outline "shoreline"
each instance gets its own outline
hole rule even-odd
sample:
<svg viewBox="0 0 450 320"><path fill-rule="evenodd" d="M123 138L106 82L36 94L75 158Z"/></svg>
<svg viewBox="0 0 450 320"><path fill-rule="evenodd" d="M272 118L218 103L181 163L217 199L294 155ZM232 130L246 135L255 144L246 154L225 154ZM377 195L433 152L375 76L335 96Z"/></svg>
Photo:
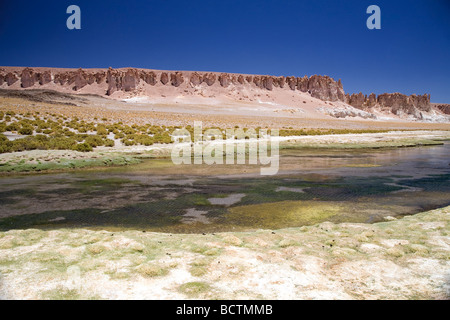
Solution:
<svg viewBox="0 0 450 320"><path fill-rule="evenodd" d="M99 169L107 167L132 165L139 163L146 158L159 158L170 157L170 152L173 144L156 144L151 146L96 147L93 152L81 152L70 150L34 150L0 154L0 176L22 173L36 173L69 172L76 170ZM421 130L419 131L392 131L384 133L361 133L301 136L288 136L276 137L281 149L363 149L394 148L436 145L441 145L450 140L450 131L436 130Z"/></svg>
<svg viewBox="0 0 450 320"><path fill-rule="evenodd" d="M65 229L44 231L35 229L0 232L0 297L7 299L133 299L138 297L146 299L372 299L448 299L450 287L450 244L448 235L450 231L450 206L373 224L325 222L311 226L273 230L259 230L252 232L231 232L211 234L170 234L136 231L109 232L80 229Z"/></svg>

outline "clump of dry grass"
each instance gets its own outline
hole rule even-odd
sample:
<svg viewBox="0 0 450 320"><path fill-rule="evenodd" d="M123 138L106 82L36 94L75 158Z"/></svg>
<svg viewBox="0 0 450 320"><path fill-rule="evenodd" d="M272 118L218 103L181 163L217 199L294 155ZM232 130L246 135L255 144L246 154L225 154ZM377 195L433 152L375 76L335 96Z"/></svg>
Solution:
<svg viewBox="0 0 450 320"><path fill-rule="evenodd" d="M168 269L157 264L151 263L145 263L140 265L136 268L137 272L143 276L148 277L154 277L163 276L167 275L169 271Z"/></svg>
<svg viewBox="0 0 450 320"><path fill-rule="evenodd" d="M204 282L189 282L179 286L178 291L188 296L189 297L197 297L211 290L211 286L208 283Z"/></svg>

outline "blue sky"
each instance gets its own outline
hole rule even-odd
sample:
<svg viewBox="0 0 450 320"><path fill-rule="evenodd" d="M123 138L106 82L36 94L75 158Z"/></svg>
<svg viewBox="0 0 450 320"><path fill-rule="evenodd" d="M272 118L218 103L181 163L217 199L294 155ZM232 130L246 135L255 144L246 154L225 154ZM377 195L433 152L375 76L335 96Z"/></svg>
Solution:
<svg viewBox="0 0 450 320"><path fill-rule="evenodd" d="M345 91L366 93L401 92L407 94L430 93L432 102L450 103L450 0L401 0L397 1L361 0L336 1L312 0L256 0L190 0L106 1L82 0L28 1L16 0L0 2L0 65L8 66L81 67L134 67L175 70L192 70L294 76L320 74L342 79ZM381 7L381 30L368 30L366 9L371 3ZM81 8L81 30L68 30L66 8L74 3Z"/></svg>

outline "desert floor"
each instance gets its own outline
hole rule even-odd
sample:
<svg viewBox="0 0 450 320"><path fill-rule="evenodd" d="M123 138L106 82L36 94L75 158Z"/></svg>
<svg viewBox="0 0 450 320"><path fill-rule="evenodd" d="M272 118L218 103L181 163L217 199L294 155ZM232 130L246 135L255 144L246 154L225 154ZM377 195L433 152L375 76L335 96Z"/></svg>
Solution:
<svg viewBox="0 0 450 320"><path fill-rule="evenodd" d="M312 226L277 230L261 230L253 232L206 234L169 234L134 231L113 232L78 229L46 231L31 229L4 232L0 234L0 296L5 299L255 299L448 299L450 287L449 261L450 245L449 235L450 206L398 219L372 224L335 224L327 222Z"/></svg>
<svg viewBox="0 0 450 320"><path fill-rule="evenodd" d="M111 231L76 229L39 230L35 229L0 231L0 298L7 299L446 299L450 298L450 206L397 219L389 218L384 222L369 224L344 223L336 224L328 222L297 228L209 234L173 234L145 232L141 230ZM289 147L328 148L401 147L419 145L450 139L448 123L423 123L417 122L356 120L325 118L305 118L294 112L275 111L265 107L261 109L229 112L216 107L212 112L203 106L157 106L144 108L141 104L132 104L88 95L74 105L63 105L25 101L20 98L2 98L1 110L53 112L90 121L103 118L128 123L152 123L158 125L193 125L194 120L201 121L210 126L230 126L282 128L327 128L405 130L386 133L368 133L344 135L292 137L280 138ZM2 154L0 158L3 165L36 164L38 160L56 162L66 159L72 160L118 158L118 165L134 163L135 156L150 157L168 154L169 146L132 147L99 148L89 153L62 150L56 151L39 150ZM260 113L258 117L252 116L255 111Z"/></svg>

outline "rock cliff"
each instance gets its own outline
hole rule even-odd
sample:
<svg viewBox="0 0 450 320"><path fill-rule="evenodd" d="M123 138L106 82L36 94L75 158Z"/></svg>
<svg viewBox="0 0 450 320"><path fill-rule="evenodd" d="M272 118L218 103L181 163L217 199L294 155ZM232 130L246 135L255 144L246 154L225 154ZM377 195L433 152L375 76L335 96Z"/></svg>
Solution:
<svg viewBox="0 0 450 320"><path fill-rule="evenodd" d="M406 115L412 116L419 119L421 118L421 111L430 112L432 108L430 101L430 94L418 95L413 94L409 96L399 93L384 93L377 96L373 93L368 96L361 93L348 95L346 95L346 103L354 107L365 111L369 111L374 108L377 108L381 110L387 110L394 114L399 116Z"/></svg>
<svg viewBox="0 0 450 320"><path fill-rule="evenodd" d="M332 101L345 101L345 96L341 81L337 81L327 76L314 75L310 77L305 76L301 78L292 76L288 77L280 76L231 74L227 73L197 72L169 72L137 69L133 68L98 70L79 69L75 70L54 70L38 71L31 68L24 68L13 72L6 72L0 69L0 86L5 82L10 86L20 80L21 88L30 88L37 84L42 85L52 82L62 86L69 86L72 90L77 91L88 85L106 83L107 87L104 94L111 95L115 92L120 91L128 92L136 90L141 81L153 86L159 83L176 87L189 84L193 86L198 86L204 83L209 86L217 84L224 88L231 86L229 85L254 87L270 91L275 88L297 90L310 93L312 97ZM287 82L289 88L284 88Z"/></svg>
<svg viewBox="0 0 450 320"><path fill-rule="evenodd" d="M442 113L450 115L450 104L438 104L437 103L436 108L439 109Z"/></svg>
<svg viewBox="0 0 450 320"><path fill-rule="evenodd" d="M341 80L335 81L332 77L317 75L300 77L288 76L252 75L206 72L174 71L165 71L130 68L112 69L78 69L24 68L2 67L0 71L0 86L25 89L54 84L52 88L58 90L59 86L67 90L79 91L88 86L95 86L104 95L110 96L117 92L138 92L143 85L179 88L185 91L190 88L197 88L208 87L223 88L224 92L235 89L264 90L269 94L275 90L296 91L307 93L312 97L325 101L340 101L361 110L369 112L375 108L379 110L400 116L412 116L421 120L421 112L429 112L432 108L429 94L407 96L400 93L385 93L377 96L373 93L367 96L361 93L355 94L345 94ZM442 105L433 109L446 114L450 114L449 105Z"/></svg>

